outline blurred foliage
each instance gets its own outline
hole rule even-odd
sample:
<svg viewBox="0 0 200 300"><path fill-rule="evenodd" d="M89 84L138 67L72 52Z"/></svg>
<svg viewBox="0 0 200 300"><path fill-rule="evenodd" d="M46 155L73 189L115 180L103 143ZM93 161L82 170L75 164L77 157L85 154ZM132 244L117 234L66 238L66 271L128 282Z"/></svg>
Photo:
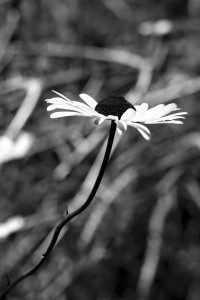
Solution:
<svg viewBox="0 0 200 300"><path fill-rule="evenodd" d="M182 126L151 126L152 138L150 142L145 142L133 128L120 140L114 152L99 191L93 203L84 214L75 219L64 232L49 262L36 274L15 288L8 299L39 299L104 300L108 299L167 300L200 300L200 173L199 152L200 146L199 121L200 107L199 101L200 81L200 0L57 0L1 0L0 5L0 124L1 136L8 136L13 142L9 161L1 164L0 189L0 223L7 226L14 216L20 216L24 222L22 226L8 232L7 236L0 236L1 248L0 271L13 279L36 263L48 245L49 235L64 213L67 204L71 210L83 201L89 192L98 169L99 164L96 160L108 130L106 124L94 129L92 122L76 118L69 118L51 121L45 107L44 99L53 97L52 88L75 99L84 90L99 100L111 94L124 94L133 103L147 102L151 105L175 101L181 109L190 113ZM18 138L23 131L28 132L34 140L28 152L18 159L12 156ZM116 58L111 55L110 62L107 48L131 53L137 62L137 67L115 61L124 59L123 55ZM159 33L163 27L156 21L167 19L167 33ZM1 278L0 289L4 289L7 280ZM145 34L140 28L148 28ZM145 66L137 68L141 61Z"/></svg>

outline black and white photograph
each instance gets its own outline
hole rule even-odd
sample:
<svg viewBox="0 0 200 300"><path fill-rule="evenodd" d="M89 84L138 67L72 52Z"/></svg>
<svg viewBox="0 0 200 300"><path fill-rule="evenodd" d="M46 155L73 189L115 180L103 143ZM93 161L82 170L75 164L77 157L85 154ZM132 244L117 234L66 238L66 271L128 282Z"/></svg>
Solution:
<svg viewBox="0 0 200 300"><path fill-rule="evenodd" d="M200 300L200 0L0 0L0 300Z"/></svg>

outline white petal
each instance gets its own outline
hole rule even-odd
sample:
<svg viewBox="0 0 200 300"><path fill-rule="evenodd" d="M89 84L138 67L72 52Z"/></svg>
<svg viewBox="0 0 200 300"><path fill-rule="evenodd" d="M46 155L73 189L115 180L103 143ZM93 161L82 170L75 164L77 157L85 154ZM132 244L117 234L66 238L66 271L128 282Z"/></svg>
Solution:
<svg viewBox="0 0 200 300"><path fill-rule="evenodd" d="M136 128L140 133L146 140L150 140L150 136L148 135L143 131L137 128Z"/></svg>
<svg viewBox="0 0 200 300"><path fill-rule="evenodd" d="M105 119L112 120L118 121L119 119L117 116L109 115L105 117L107 118Z"/></svg>
<svg viewBox="0 0 200 300"><path fill-rule="evenodd" d="M150 119L155 117L156 118L161 118L174 111L179 110L181 109L177 108L176 104L172 103L172 104L167 105L163 107L161 107L162 103L161 105L157 105L157 106L153 108L148 111L145 117L146 119Z"/></svg>
<svg viewBox="0 0 200 300"><path fill-rule="evenodd" d="M143 122L145 120L145 116L148 110L148 104L146 103L142 103L144 104L138 105L135 106L136 111L136 115L135 115L133 120L131 121L138 122Z"/></svg>
<svg viewBox="0 0 200 300"><path fill-rule="evenodd" d="M126 111L122 116L121 119L122 121L126 120L124 121L129 121L133 120L136 114L136 111L134 109L130 108L127 110Z"/></svg>
<svg viewBox="0 0 200 300"><path fill-rule="evenodd" d="M146 124L152 124L165 123L169 121L184 119L186 118L182 115L188 114L184 112L180 113L182 112L178 113L177 113L162 117L156 118L154 118L150 120L146 120L145 123Z"/></svg>
<svg viewBox="0 0 200 300"><path fill-rule="evenodd" d="M70 104L83 109L88 111L93 112L94 110L92 108L85 104L77 101L71 101L71 103Z"/></svg>
<svg viewBox="0 0 200 300"><path fill-rule="evenodd" d="M157 124L161 123L165 124L164 123L166 124L168 123L175 124L183 124L183 122L181 121L176 120L173 120L169 121L165 121L157 123Z"/></svg>
<svg viewBox="0 0 200 300"><path fill-rule="evenodd" d="M96 112L91 108L85 104L82 103L77 101L67 101L61 98L60 98L56 97L58 98L47 99L46 102L55 105L53 106L50 105L47 109L49 111L57 108L60 109L73 110L88 113L96 115L98 115L98 113Z"/></svg>
<svg viewBox="0 0 200 300"><path fill-rule="evenodd" d="M150 138L150 133L149 129L145 126L141 124L136 123L132 123L130 122L127 124L137 129L145 139L149 140Z"/></svg>
<svg viewBox="0 0 200 300"><path fill-rule="evenodd" d="M90 117L90 115L88 115L76 112L63 111L61 112L55 112L50 115L50 118L57 118L71 116L81 116Z"/></svg>
<svg viewBox="0 0 200 300"><path fill-rule="evenodd" d="M120 135L124 134L127 129L127 123L120 120L118 122L117 120L115 121L117 125L117 131Z"/></svg>
<svg viewBox="0 0 200 300"><path fill-rule="evenodd" d="M62 94L54 90L53 91L53 92L60 96L62 98L68 101L72 101L71 100Z"/></svg>
<svg viewBox="0 0 200 300"><path fill-rule="evenodd" d="M55 97L53 98L48 99L44 100L48 103L53 104L64 104L69 103L69 102L59 97Z"/></svg>
<svg viewBox="0 0 200 300"><path fill-rule="evenodd" d="M168 116L157 119L159 121L157 122L168 121L179 119L185 119L185 117L183 116L175 116L177 115L173 116L174 115L170 116L172 115Z"/></svg>
<svg viewBox="0 0 200 300"><path fill-rule="evenodd" d="M124 127L125 131L127 130L127 126L128 126L126 122L120 120L119 123Z"/></svg>
<svg viewBox="0 0 200 300"><path fill-rule="evenodd" d="M119 135L123 135L123 133L119 127L117 127L117 132Z"/></svg>
<svg viewBox="0 0 200 300"><path fill-rule="evenodd" d="M145 126L139 123L132 122L128 122L128 126L129 125L136 128L136 127L144 131L148 134L150 134L150 130Z"/></svg>
<svg viewBox="0 0 200 300"><path fill-rule="evenodd" d="M90 96L86 94L82 93L84 94L81 94L79 95L81 99L85 101L90 107L94 109L97 104L98 104L96 100L95 100Z"/></svg>
<svg viewBox="0 0 200 300"><path fill-rule="evenodd" d="M166 105L162 110L159 115L159 117L165 116L166 115L172 112L172 111L179 110L180 110L175 103L171 103L171 104Z"/></svg>
<svg viewBox="0 0 200 300"><path fill-rule="evenodd" d="M102 116L104 117L96 117L93 121L95 126L101 125L106 119L106 117Z"/></svg>
<svg viewBox="0 0 200 300"><path fill-rule="evenodd" d="M164 108L164 104L160 104L148 110L145 115L145 119L148 120L154 118L160 117L160 115L162 111Z"/></svg>
<svg viewBox="0 0 200 300"><path fill-rule="evenodd" d="M132 121L135 122L142 122L146 124L150 124L163 123L166 121L170 121L176 119L183 118L179 116L181 116L187 113L184 112L174 113L168 116L168 114L169 114L174 111L180 110L175 103L172 103L167 105L161 104L160 104L148 110L147 109L147 104L143 104L139 106L135 106L136 110L136 114ZM145 110L146 108L146 112Z"/></svg>
<svg viewBox="0 0 200 300"><path fill-rule="evenodd" d="M182 115L184 115L188 113L181 112L180 113L176 113L161 117L157 118L160 120L164 120L163 121L167 120L171 120L181 118L179 119L184 119L186 118Z"/></svg>
<svg viewBox="0 0 200 300"><path fill-rule="evenodd" d="M140 105L136 105L134 106L136 110L136 111L144 113L148 110L149 105L147 103L143 103Z"/></svg>
<svg viewBox="0 0 200 300"><path fill-rule="evenodd" d="M61 104L63 105L59 104L60 105L51 104L53 105L49 105L47 108L47 111L51 111L57 109L68 110L77 112L84 113L84 111L83 110L72 106L67 104Z"/></svg>
<svg viewBox="0 0 200 300"><path fill-rule="evenodd" d="M57 94L62 98L57 97L55 98L45 100L49 103L56 104L65 104L67 101L67 104L75 106L79 108L83 109L88 112L91 112L91 108L93 108L93 107L89 105L89 106L77 101L73 101L68 98L60 93L55 91L52 91ZM90 100L91 102L91 98L97 105L97 102L89 96L85 94L81 94L80 96L82 96L82 95L90 98L89 102ZM87 102L84 98L83 100L87 103Z"/></svg>

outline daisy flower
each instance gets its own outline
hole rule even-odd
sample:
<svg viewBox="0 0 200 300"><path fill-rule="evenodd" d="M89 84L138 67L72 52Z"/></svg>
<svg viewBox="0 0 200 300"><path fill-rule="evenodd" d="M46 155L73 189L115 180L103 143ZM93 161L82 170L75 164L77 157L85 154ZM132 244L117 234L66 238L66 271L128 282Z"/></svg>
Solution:
<svg viewBox="0 0 200 300"><path fill-rule="evenodd" d="M98 102L90 96L86 94L79 94L80 97L85 103L77 101L73 101L58 92L54 92L59 96L45 100L50 104L47 109L48 111L52 111L56 110L56 112L51 113L50 118L56 118L74 116L93 117L95 125L100 125L106 120L114 120L117 125L117 131L119 134L123 134L129 126L133 127L138 130L143 137L148 140L150 139L150 130L143 124L158 124L165 123L182 124L182 120L187 113L188 112L174 112L180 110L175 103L167 104L168 105L160 104L150 109L147 103L133 106L132 104L125 100L125 98L121 96L112 96Z"/></svg>

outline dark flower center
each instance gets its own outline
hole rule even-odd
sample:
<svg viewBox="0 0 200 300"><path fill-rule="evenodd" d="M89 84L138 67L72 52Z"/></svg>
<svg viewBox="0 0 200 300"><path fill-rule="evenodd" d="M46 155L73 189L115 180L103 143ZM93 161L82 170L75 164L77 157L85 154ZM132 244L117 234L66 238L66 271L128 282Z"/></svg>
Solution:
<svg viewBox="0 0 200 300"><path fill-rule="evenodd" d="M121 96L112 96L102 100L96 105L95 110L96 111L101 114L106 116L111 115L116 116L120 119L122 115L126 112L126 110L130 109L130 108L135 110L134 106L132 104L125 100L125 98Z"/></svg>

